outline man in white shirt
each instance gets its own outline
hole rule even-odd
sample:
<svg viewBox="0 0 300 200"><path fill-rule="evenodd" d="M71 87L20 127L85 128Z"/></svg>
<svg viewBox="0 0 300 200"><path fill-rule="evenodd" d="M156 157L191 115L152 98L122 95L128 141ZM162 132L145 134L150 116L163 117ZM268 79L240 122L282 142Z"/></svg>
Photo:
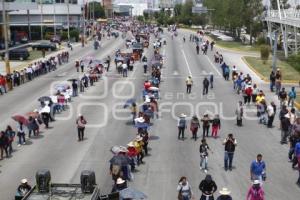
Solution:
<svg viewBox="0 0 300 200"><path fill-rule="evenodd" d="M126 63L124 62L122 65L122 67L123 77L127 77L127 69L128 67Z"/></svg>
<svg viewBox="0 0 300 200"><path fill-rule="evenodd" d="M272 128L273 126L273 124L272 126L275 114L274 108L272 104L273 102L267 106L267 110L268 118L267 126L268 128Z"/></svg>

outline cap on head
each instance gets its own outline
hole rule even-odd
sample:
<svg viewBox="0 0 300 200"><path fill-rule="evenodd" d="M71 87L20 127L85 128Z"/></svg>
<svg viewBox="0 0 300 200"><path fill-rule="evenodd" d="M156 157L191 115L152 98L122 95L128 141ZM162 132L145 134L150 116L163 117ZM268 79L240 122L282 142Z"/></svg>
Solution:
<svg viewBox="0 0 300 200"><path fill-rule="evenodd" d="M25 179L25 178L21 180L21 183L24 184L28 182L27 179Z"/></svg>

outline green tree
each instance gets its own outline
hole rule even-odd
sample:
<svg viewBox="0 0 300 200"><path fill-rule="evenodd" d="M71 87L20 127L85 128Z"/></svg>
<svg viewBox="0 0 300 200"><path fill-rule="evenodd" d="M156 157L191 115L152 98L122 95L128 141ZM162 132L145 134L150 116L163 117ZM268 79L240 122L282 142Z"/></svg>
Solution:
<svg viewBox="0 0 300 200"><path fill-rule="evenodd" d="M261 21L261 17L263 10L263 5L261 0L244 0L244 5L245 5L243 13L244 13L243 17L244 21L244 25L246 25L249 33L250 35L250 45L252 45L253 41L253 36L256 36L257 32L261 30L261 24L260 26Z"/></svg>
<svg viewBox="0 0 300 200"><path fill-rule="evenodd" d="M99 2L93 1L95 2L89 2L89 12L94 12L95 18L95 19L100 18L105 18L105 12L103 7L100 2Z"/></svg>
<svg viewBox="0 0 300 200"><path fill-rule="evenodd" d="M143 22L144 22L144 16L138 16L137 19L138 21Z"/></svg>

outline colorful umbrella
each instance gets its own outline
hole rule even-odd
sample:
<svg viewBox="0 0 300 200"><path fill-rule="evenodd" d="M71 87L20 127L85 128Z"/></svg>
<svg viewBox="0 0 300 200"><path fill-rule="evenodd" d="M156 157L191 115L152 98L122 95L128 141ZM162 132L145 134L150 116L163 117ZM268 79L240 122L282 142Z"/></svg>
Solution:
<svg viewBox="0 0 300 200"><path fill-rule="evenodd" d="M28 125L29 122L28 119L21 115L15 115L11 117L13 118L12 119L16 121L17 122L21 123L25 125Z"/></svg>
<svg viewBox="0 0 300 200"><path fill-rule="evenodd" d="M49 101L50 103L51 99L49 96L44 96L42 97L41 97L37 100L41 102Z"/></svg>

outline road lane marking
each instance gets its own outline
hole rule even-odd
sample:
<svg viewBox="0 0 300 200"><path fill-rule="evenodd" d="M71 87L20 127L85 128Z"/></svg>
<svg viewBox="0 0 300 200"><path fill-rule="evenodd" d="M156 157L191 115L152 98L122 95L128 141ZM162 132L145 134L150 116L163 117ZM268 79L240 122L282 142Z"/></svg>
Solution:
<svg viewBox="0 0 300 200"><path fill-rule="evenodd" d="M216 67L211 61L208 56L204 56L206 57L208 61L212 66L219 76L223 76L221 74Z"/></svg>
<svg viewBox="0 0 300 200"><path fill-rule="evenodd" d="M192 75L189 64L186 57L184 50L181 50L183 54L184 59L186 63L188 71L189 71L189 75Z"/></svg>

